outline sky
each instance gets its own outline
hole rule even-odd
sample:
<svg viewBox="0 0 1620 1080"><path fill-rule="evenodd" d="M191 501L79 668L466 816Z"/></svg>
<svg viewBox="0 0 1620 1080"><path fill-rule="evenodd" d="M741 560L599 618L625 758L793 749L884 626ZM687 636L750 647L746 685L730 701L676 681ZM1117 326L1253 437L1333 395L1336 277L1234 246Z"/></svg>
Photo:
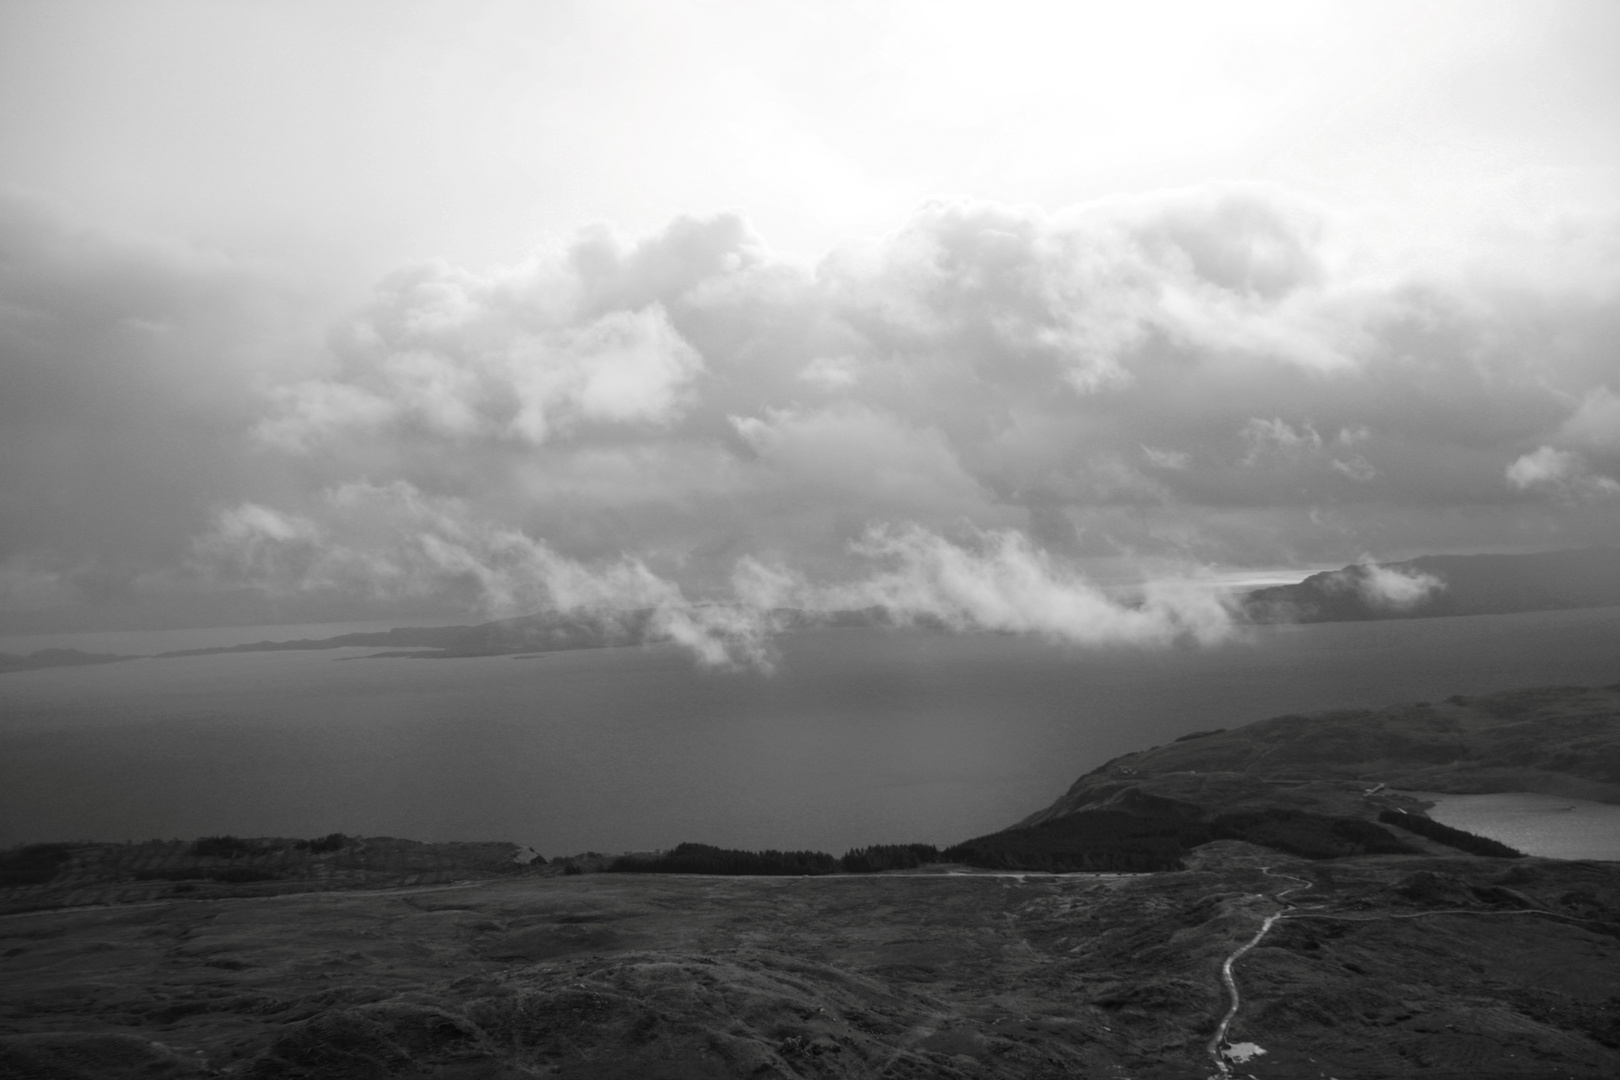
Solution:
<svg viewBox="0 0 1620 1080"><path fill-rule="evenodd" d="M1615 542L1620 518L1620 6L1609 2L1024 4L939 2L201 3L0 0L0 631L659 608L675 637L724 659L761 609L865 605L1078 641L1208 639L1226 625L1199 584L1427 553L1542 550ZM1146 582L1147 603L1123 608L1103 588Z"/></svg>

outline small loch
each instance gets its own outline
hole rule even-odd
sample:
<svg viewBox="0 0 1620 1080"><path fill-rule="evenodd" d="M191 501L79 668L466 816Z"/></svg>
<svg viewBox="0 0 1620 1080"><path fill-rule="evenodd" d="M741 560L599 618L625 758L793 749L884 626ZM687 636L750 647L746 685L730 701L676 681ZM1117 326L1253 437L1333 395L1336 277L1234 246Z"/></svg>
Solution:
<svg viewBox="0 0 1620 1080"><path fill-rule="evenodd" d="M1413 796L1435 804L1427 813L1437 822L1501 841L1529 855L1568 859L1620 860L1620 806L1573 798L1524 792L1463 795L1411 792Z"/></svg>

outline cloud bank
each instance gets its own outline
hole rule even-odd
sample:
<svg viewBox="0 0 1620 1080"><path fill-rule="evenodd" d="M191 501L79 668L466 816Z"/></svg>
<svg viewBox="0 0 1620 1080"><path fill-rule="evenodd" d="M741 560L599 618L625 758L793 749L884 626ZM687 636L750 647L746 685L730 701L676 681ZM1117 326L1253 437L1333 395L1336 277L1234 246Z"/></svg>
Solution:
<svg viewBox="0 0 1620 1080"><path fill-rule="evenodd" d="M1443 256L1359 249L1345 217L1274 186L1218 183L1049 211L966 201L929 203L888 235L843 245L813 267L778 259L738 213L680 219L639 240L596 228L519 266L484 270L427 262L389 274L362 307L312 331L287 283L214 253L105 234L17 201L0 204L0 500L0 610L135 610L153 596L183 597L201 619L224 596L264 596L277 613L656 609L669 637L718 663L767 657L770 608L883 605L900 618L1044 635L1081 645L1220 640L1226 615L1198 590L1150 584L1137 606L1114 603L1086 571L1098 565L1269 566L1488 548L1539 548L1611 542L1620 516L1620 418L1612 341L1620 327L1620 218L1595 212L1578 222L1499 221ZM1378 596L1399 607L1418 584L1384 581Z"/></svg>
<svg viewBox="0 0 1620 1080"><path fill-rule="evenodd" d="M350 484L325 492L322 524L248 502L222 511L194 545L193 560L198 573L231 582L248 582L275 595L333 592L363 600L458 595L464 604L498 618L541 611L586 618L609 630L642 611L652 613L644 629L652 638L684 646L702 663L712 666L770 668L774 660L771 640L792 610L795 620L878 608L893 622L1028 633L1076 646L1117 645L1160 646L1186 640L1209 645L1233 633L1232 612L1211 592L1191 584L1155 583L1140 604L1111 599L1071 566L1063 565L1013 531L981 534L959 544L914 525L900 528L873 527L851 547L864 572L835 584L811 583L788 567L740 559L725 595L699 601L637 559L573 560L519 531L472 521L464 504L423 495L407 483L386 485Z"/></svg>
<svg viewBox="0 0 1620 1080"><path fill-rule="evenodd" d="M1355 576L1354 586L1371 608L1393 611L1410 610L1434 593L1445 588L1445 583L1435 575L1384 566L1371 562L1361 564L1361 573Z"/></svg>

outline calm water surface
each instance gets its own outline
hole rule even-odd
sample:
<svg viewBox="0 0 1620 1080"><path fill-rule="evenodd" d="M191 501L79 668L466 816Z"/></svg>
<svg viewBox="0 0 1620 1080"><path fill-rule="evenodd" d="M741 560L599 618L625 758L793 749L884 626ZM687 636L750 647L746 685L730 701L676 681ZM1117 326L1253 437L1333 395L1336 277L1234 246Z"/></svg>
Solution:
<svg viewBox="0 0 1620 1080"><path fill-rule="evenodd" d="M1511 793L1476 795L1418 793L1420 797L1435 803L1428 816L1448 825L1501 841L1529 855L1567 859L1620 860L1620 807L1586 800L1531 793Z"/></svg>
<svg viewBox="0 0 1620 1080"><path fill-rule="evenodd" d="M366 660L367 649L154 660L0 675L0 844L39 840L346 833L437 839L510 839L553 854L666 847L686 839L743 847L812 847L836 852L873 842L950 842L1002 827L1051 802L1078 776L1111 757L1203 728L1231 726L1285 712L1368 706L1546 683L1600 684L1620 680L1620 607L1573 612L1264 628L1244 642L1207 650L1081 652L1014 636L869 629L830 630L784 637L782 668L774 675L703 672L673 648L580 651L532 659ZM152 635L149 651L205 643ZM230 640L308 636L254 629ZM148 651L131 638L119 650Z"/></svg>

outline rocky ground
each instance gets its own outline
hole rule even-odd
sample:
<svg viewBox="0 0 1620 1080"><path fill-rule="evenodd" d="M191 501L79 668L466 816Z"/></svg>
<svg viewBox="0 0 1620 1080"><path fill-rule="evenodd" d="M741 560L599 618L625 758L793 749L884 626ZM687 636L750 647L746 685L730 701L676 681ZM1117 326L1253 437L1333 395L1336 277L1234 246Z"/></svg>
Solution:
<svg viewBox="0 0 1620 1080"><path fill-rule="evenodd" d="M528 872L483 883L203 899L181 894L111 905L12 913L0 920L0 1074L19 1077L560 1077L682 1080L703 1077L1206 1077L1527 1077L1620 1075L1620 868L1613 864L1424 855L1305 861L1229 840L1197 849L1186 871L1126 877L923 873L784 878L725 878ZM1242 1001L1226 1038L1247 1061L1217 1060L1208 1045L1229 1005L1220 965L1276 913L1284 916L1234 967Z"/></svg>

